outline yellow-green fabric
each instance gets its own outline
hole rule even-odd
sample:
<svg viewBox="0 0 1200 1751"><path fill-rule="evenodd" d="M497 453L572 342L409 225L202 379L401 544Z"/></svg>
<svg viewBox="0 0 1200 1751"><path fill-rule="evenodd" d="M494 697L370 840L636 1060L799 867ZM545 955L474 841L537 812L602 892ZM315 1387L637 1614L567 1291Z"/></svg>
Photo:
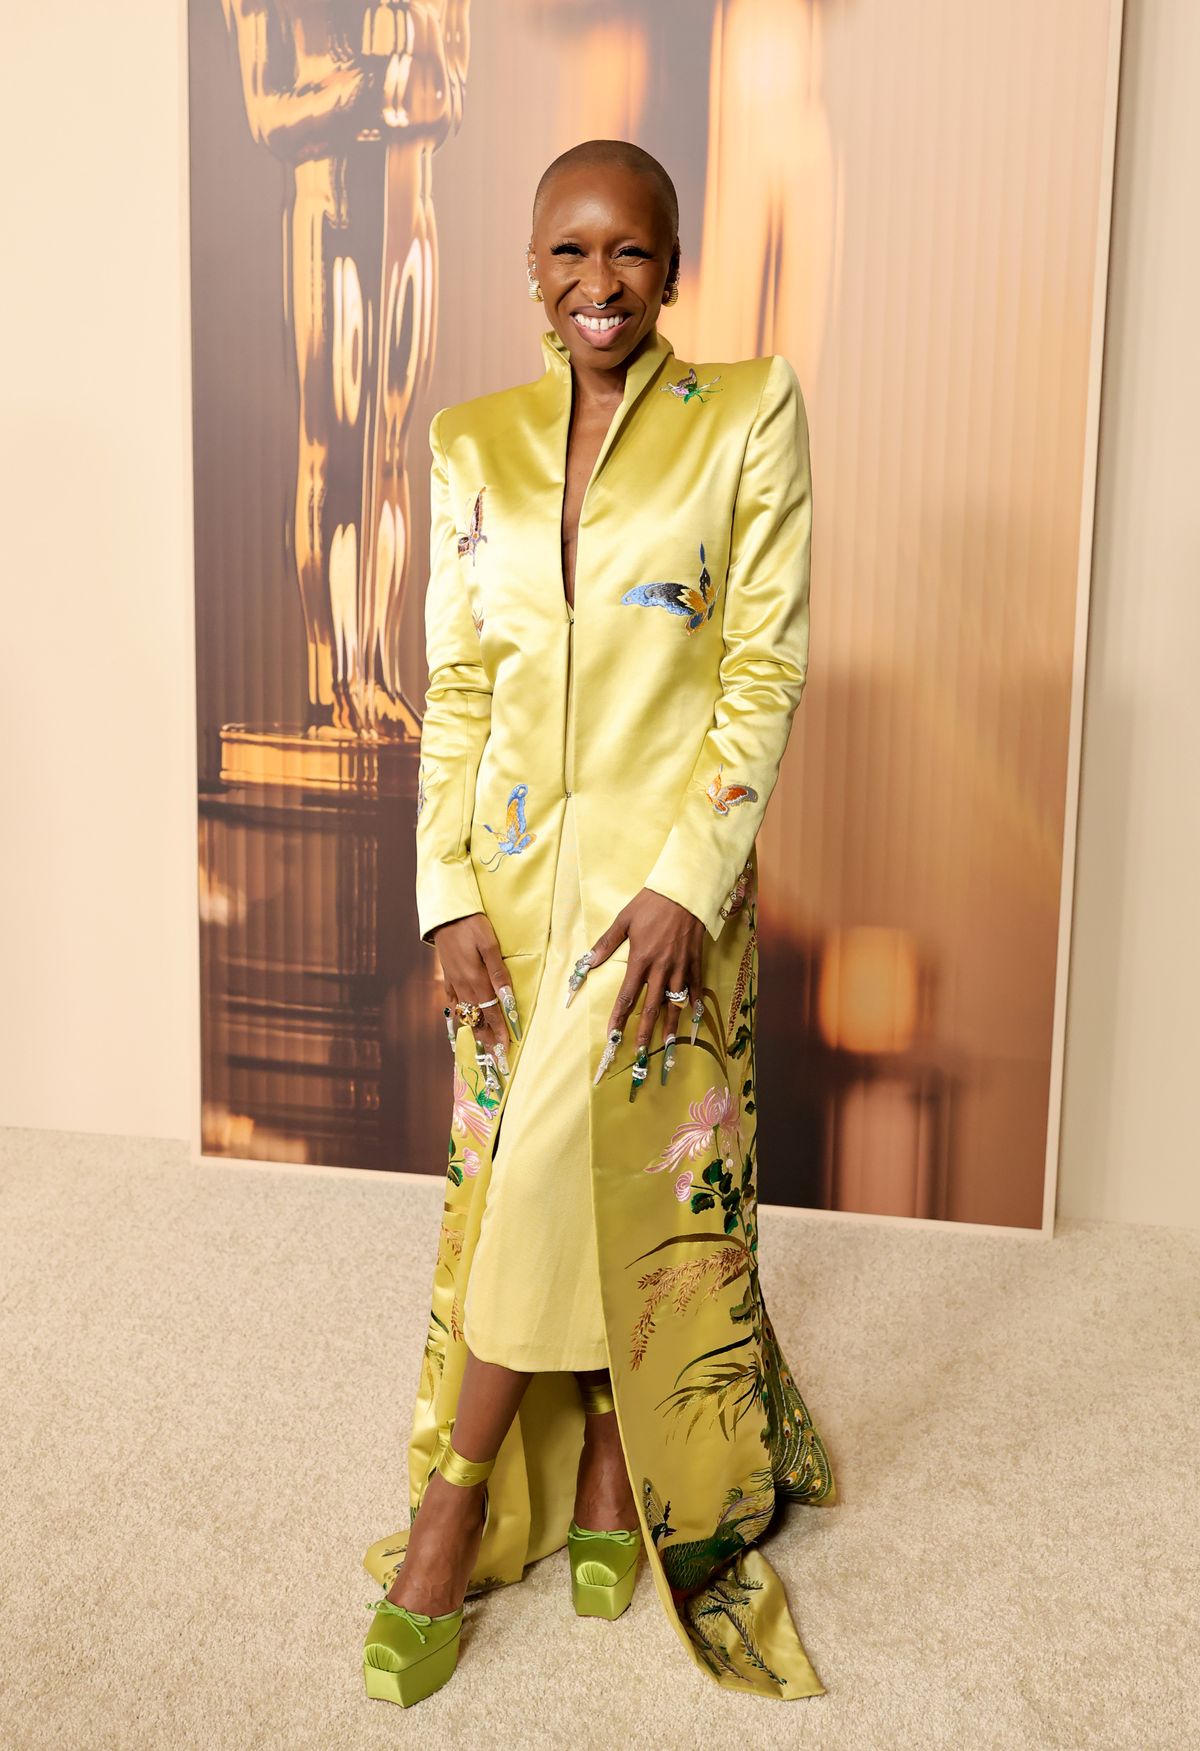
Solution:
<svg viewBox="0 0 1200 1751"><path fill-rule="evenodd" d="M573 797L566 800L546 964L534 1011L522 1017L520 1053L511 1059L512 1085L506 1095L499 1140L493 1152L481 1227L463 1305L465 1342L476 1357L524 1372L607 1368L607 1347L592 1207L587 1008L580 992L569 1009L564 1003L570 969L587 944L582 920Z"/></svg>
<svg viewBox="0 0 1200 1751"><path fill-rule="evenodd" d="M828 1455L777 1343L758 1284L756 1205L757 835L807 673L811 497L807 423L799 382L783 356L688 366L656 328L629 358L624 393L593 470L579 521L573 633L561 581L561 515L572 391L570 354L552 329L542 336L546 370L538 380L439 410L431 423L433 517L426 629L430 679L421 748L417 894L420 933L474 910L491 918L523 1018L566 994L542 988L568 791L572 792L584 945L591 944L644 885L677 899L705 923L701 1025L693 1047L685 1018L669 1083L660 1085L661 1045L635 1101L628 1100L636 1024L598 1088L586 1083L594 1241L618 1425L641 1511L653 1585L681 1640L699 1666L726 1687L790 1699L824 1690L793 1625L782 1583L756 1544L783 1502L832 1503L836 1492ZM454 1416L465 1357L463 1313L507 1088L495 1104L483 1088L469 1028L458 1032L446 1199L409 1459L410 1509L418 1500L439 1426ZM476 1584L516 1582L529 1562L565 1543L584 1418L571 1374L537 1373L499 1455ZM599 1062L629 943L589 973L579 995L591 1066ZM403 1530L371 1546L366 1566L387 1585L403 1552ZM516 1078L523 1043L508 1048Z"/></svg>

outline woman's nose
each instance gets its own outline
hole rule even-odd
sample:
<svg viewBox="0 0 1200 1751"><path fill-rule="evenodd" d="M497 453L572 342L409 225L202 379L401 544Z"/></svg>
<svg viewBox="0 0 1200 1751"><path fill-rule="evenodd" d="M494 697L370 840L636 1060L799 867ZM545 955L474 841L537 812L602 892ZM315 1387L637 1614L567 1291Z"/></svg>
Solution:
<svg viewBox="0 0 1200 1751"><path fill-rule="evenodd" d="M580 275L580 290L595 304L607 303L621 287L621 281L610 268L592 267Z"/></svg>

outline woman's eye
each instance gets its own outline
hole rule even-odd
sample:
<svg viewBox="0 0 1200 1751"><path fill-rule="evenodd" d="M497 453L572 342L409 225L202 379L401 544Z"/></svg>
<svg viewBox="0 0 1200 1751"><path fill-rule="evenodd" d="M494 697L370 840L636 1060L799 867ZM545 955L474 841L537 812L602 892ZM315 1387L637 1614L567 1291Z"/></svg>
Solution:
<svg viewBox="0 0 1200 1751"><path fill-rule="evenodd" d="M635 246L627 246L617 253L623 256L629 256L638 260L651 260L650 253ZM550 253L555 256L570 254L581 254L579 246L567 243L563 243L552 247Z"/></svg>

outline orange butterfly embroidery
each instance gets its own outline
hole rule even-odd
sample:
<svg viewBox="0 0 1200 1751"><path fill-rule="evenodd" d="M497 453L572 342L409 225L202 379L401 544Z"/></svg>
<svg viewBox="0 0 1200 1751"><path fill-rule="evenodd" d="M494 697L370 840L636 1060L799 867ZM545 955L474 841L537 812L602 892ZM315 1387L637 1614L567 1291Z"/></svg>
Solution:
<svg viewBox="0 0 1200 1751"><path fill-rule="evenodd" d="M724 784L721 775L723 767L719 766L717 775L712 779L706 789L706 793L716 812L722 815L727 815L731 806L744 802L757 800L758 792L751 787L735 784Z"/></svg>

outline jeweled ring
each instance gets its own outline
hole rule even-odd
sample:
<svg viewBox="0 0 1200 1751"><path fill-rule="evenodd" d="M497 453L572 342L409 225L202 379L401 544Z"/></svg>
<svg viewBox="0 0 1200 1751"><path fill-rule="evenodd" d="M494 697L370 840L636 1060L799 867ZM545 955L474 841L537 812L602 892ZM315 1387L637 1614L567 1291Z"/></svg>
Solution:
<svg viewBox="0 0 1200 1751"><path fill-rule="evenodd" d="M665 994L668 1000L677 1005L682 1005L687 1003L689 994L688 989L686 986L679 992L667 990Z"/></svg>
<svg viewBox="0 0 1200 1751"><path fill-rule="evenodd" d="M491 999L480 1001L478 1006L481 1010L489 1007L494 1006L498 1003L498 999L494 997Z"/></svg>
<svg viewBox="0 0 1200 1751"><path fill-rule="evenodd" d="M455 1012L461 1022L473 1028L479 1024L482 1019L482 1010L481 1005L473 1001L460 1001L455 1004Z"/></svg>

